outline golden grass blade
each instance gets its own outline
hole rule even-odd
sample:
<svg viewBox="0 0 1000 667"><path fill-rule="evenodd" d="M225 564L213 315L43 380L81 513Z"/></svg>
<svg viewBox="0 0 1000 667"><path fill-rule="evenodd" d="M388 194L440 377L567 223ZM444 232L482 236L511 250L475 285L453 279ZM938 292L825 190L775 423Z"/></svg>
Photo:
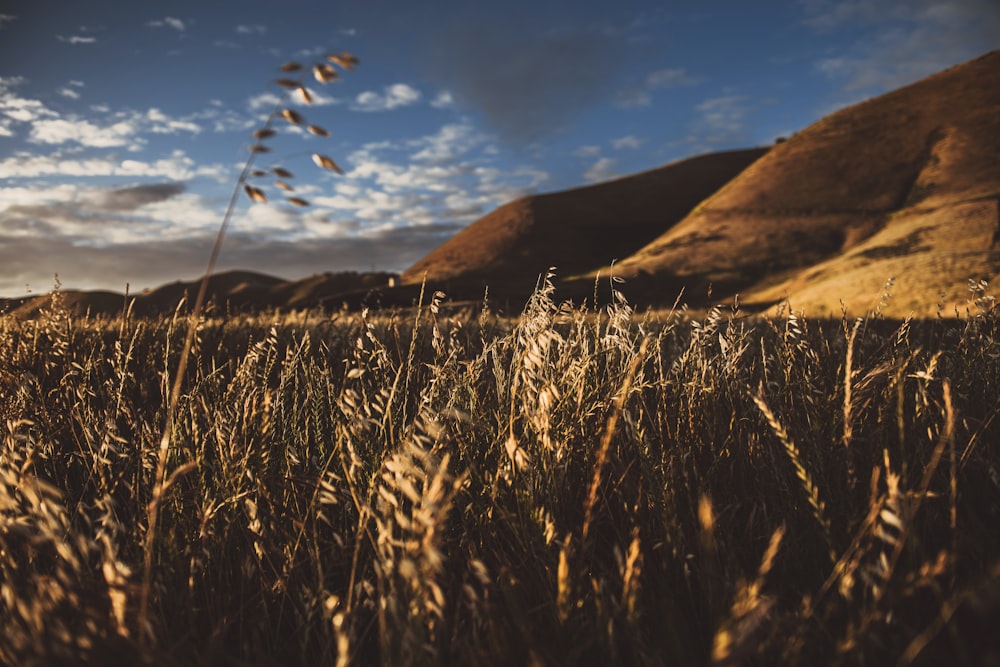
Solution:
<svg viewBox="0 0 1000 667"><path fill-rule="evenodd" d="M299 85L297 88L297 92L301 97L303 101L307 104L312 104L313 100L312 96L304 85Z"/></svg>
<svg viewBox="0 0 1000 667"><path fill-rule="evenodd" d="M330 65L323 63L313 66L313 72L314 78L319 82L325 84L335 80L339 78L337 71Z"/></svg>
<svg viewBox="0 0 1000 667"><path fill-rule="evenodd" d="M263 170L256 169L252 171L251 170L250 176L256 178L265 176L269 173L268 172Z"/></svg>
<svg viewBox="0 0 1000 667"><path fill-rule="evenodd" d="M307 207L310 205L308 201L298 197L290 197L286 200L292 204L296 206L303 207Z"/></svg>
<svg viewBox="0 0 1000 667"><path fill-rule="evenodd" d="M294 124L301 124L304 122L304 118L298 112L290 108L286 108L281 111L279 115L283 118Z"/></svg>
<svg viewBox="0 0 1000 667"><path fill-rule="evenodd" d="M249 148L251 153L265 153L272 152L270 148L264 145L260 144L255 144Z"/></svg>
<svg viewBox="0 0 1000 667"><path fill-rule="evenodd" d="M284 181L279 180L275 182L276 186L283 190L288 191L294 191L294 187Z"/></svg>
<svg viewBox="0 0 1000 667"><path fill-rule="evenodd" d="M275 175L281 178L286 179L294 178L294 175L289 171L281 167L273 167L271 170Z"/></svg>
<svg viewBox="0 0 1000 667"><path fill-rule="evenodd" d="M318 136L325 137L329 137L330 135L329 131L319 126L313 125L308 125L307 130L312 134Z"/></svg>
<svg viewBox="0 0 1000 667"><path fill-rule="evenodd" d="M291 61L282 65L280 69L284 72L292 72L299 71L304 68L301 64L293 61Z"/></svg>
<svg viewBox="0 0 1000 667"><path fill-rule="evenodd" d="M300 86L299 82L292 79L285 78L281 78L276 80L277 85L290 90L296 89Z"/></svg>
<svg viewBox="0 0 1000 667"><path fill-rule="evenodd" d="M259 203L263 203L267 201L267 197L261 189L248 185L246 185L244 189L248 196L255 202Z"/></svg>
<svg viewBox="0 0 1000 667"><path fill-rule="evenodd" d="M349 70L358 65L359 61L356 57L347 52L341 52L340 54L327 56L328 60L336 64L345 70Z"/></svg>
<svg viewBox="0 0 1000 667"><path fill-rule="evenodd" d="M278 133L276 131L270 128L260 128L262 129L255 130L252 135L255 139L260 140L266 139L274 136Z"/></svg>
<svg viewBox="0 0 1000 667"><path fill-rule="evenodd" d="M342 175L344 172L340 166L337 163L327 156L318 154L313 154L312 158L315 163L322 168L333 171Z"/></svg>

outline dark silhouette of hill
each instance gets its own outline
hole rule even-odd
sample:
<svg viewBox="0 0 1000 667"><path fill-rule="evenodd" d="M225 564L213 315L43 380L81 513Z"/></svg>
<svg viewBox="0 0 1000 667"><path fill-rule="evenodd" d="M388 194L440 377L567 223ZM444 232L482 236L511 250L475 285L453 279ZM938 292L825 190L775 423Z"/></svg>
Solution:
<svg viewBox="0 0 1000 667"><path fill-rule="evenodd" d="M323 307L330 309L340 308L343 303L352 309L376 301L379 290L397 278L396 274L346 272L321 274L293 281L247 271L232 271L211 275L206 298L217 310L246 312L273 309L284 310ZM189 310L200 289L200 280L179 281L131 295L102 291L87 292L74 290L59 290L61 305L72 313L112 316L123 312L126 302L130 302L130 312L139 316L153 316L173 313L183 301ZM36 317L52 305L52 294L0 300L0 311L24 319Z"/></svg>

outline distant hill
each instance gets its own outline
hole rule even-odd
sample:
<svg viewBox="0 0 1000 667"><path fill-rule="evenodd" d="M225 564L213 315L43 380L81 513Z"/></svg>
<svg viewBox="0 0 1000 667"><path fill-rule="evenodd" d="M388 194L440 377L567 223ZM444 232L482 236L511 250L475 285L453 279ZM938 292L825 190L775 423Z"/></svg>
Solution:
<svg viewBox="0 0 1000 667"><path fill-rule="evenodd" d="M524 197L501 207L466 228L403 273L403 284L418 284L425 278L451 295L471 293L471 298L481 297L486 283L492 293L522 292L535 284L538 275L554 265L564 277L591 270L612 260L628 257L682 219L699 203L769 151L766 147L698 156L624 178L560 192Z"/></svg>
<svg viewBox="0 0 1000 667"><path fill-rule="evenodd" d="M334 310L344 304L351 308L357 308L368 303L377 306L380 291L399 278L396 274L380 272L365 273L347 272L321 274L294 281L288 281L271 276L245 271L232 271L212 275L209 280L208 299L218 310L257 311L271 308L284 310L323 307ZM130 296L132 314L143 316L173 313L183 299L189 307L198 295L200 280L174 282ZM63 305L72 312L79 314L114 315L122 312L126 303L125 295L103 291L86 292L62 289L59 293ZM51 294L0 300L0 311L25 319L38 316L41 311L51 307Z"/></svg>

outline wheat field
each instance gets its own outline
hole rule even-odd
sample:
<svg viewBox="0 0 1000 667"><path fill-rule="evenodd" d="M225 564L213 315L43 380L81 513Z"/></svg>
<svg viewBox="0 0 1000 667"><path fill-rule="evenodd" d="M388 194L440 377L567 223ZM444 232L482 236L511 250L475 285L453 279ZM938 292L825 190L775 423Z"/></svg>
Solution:
<svg viewBox="0 0 1000 667"><path fill-rule="evenodd" d="M997 448L1000 350L997 312L978 287L961 318L891 322L875 311L861 319L750 318L731 308L639 316L619 292L605 309L559 302L549 279L541 283L518 318L449 309L442 294L428 295L421 307L384 313L201 314L174 414L167 415L185 333L183 304L172 318L97 318L74 316L54 297L50 308L34 321L0 318L0 626L0 662L7 664L481 664L485 665L996 664L1000 590L1000 452Z"/></svg>

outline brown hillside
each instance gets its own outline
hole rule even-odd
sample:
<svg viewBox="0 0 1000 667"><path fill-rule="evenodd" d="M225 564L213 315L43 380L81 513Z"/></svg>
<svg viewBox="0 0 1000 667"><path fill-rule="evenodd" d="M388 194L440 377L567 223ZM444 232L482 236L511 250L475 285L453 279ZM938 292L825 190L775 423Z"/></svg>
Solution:
<svg viewBox="0 0 1000 667"><path fill-rule="evenodd" d="M702 204L693 213L616 267L618 275L643 278L642 286L683 284L696 289L708 283L761 304L788 296L793 306L839 306L839 299L863 308L876 298L887 278L897 277L898 308L926 312L940 300L941 293L966 284L968 278L993 276L997 271L997 199L1000 194L1000 50L952 68L911 85L832 114L780 144ZM902 294L909 289L922 289L924 294Z"/></svg>
<svg viewBox="0 0 1000 667"><path fill-rule="evenodd" d="M403 273L402 280L408 284L420 283L426 275L430 282L447 285L450 293L465 288L481 295L482 283L487 281L492 293L533 285L538 274L555 265L563 277L585 272L632 254L685 216L692 208L767 152L766 147L705 155L684 160L656 169L612 181L565 191L522 198L499 208L468 227Z"/></svg>

